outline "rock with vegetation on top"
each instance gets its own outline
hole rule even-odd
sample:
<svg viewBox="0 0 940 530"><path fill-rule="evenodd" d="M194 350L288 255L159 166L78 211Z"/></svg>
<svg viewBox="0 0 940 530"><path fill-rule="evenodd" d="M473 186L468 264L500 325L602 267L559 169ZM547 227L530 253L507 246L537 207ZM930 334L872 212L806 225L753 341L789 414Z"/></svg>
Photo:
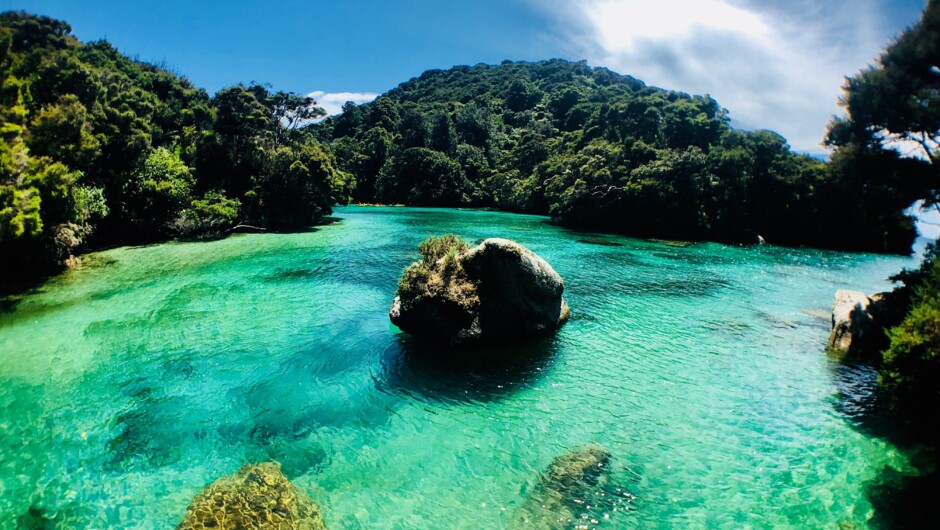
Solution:
<svg viewBox="0 0 940 530"><path fill-rule="evenodd" d="M183 520L176 530L240 530L244 529L263 530L326 530L318 505L284 476L276 461L244 466L234 475L221 478L205 488L191 503Z"/></svg>
<svg viewBox="0 0 940 530"><path fill-rule="evenodd" d="M514 527L548 529L570 528L586 507L596 503L595 499L603 494L603 489L609 478L611 454L599 444L591 444L568 452L555 458L549 466L541 475L538 483L532 493L513 515Z"/></svg>
<svg viewBox="0 0 940 530"><path fill-rule="evenodd" d="M562 295L564 288L563 280L545 260L518 243L506 239L490 238L474 248L457 236L447 235L428 239L418 246L423 258L406 269L399 281L398 292L390 310L391 321L402 330L415 336L456 344L468 344L521 339L541 335L557 329L570 318L570 310Z"/></svg>

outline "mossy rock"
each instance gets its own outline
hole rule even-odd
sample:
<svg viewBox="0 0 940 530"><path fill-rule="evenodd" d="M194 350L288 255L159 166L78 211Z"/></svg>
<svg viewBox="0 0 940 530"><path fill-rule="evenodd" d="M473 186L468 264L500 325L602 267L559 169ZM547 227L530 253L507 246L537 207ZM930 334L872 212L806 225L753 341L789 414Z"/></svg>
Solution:
<svg viewBox="0 0 940 530"><path fill-rule="evenodd" d="M457 236L447 235L440 238L430 238L418 247L424 258L406 269L399 281L397 296L389 312L391 321L402 330L417 337L455 344L469 344L511 342L546 334L557 329L570 318L570 309L563 297L564 283L561 277L545 260L517 242L491 237L473 248Z"/></svg>
<svg viewBox="0 0 940 530"><path fill-rule="evenodd" d="M177 530L325 530L325 525L318 505L284 476L277 461L243 466L235 475L223 477L208 486L194 498Z"/></svg>

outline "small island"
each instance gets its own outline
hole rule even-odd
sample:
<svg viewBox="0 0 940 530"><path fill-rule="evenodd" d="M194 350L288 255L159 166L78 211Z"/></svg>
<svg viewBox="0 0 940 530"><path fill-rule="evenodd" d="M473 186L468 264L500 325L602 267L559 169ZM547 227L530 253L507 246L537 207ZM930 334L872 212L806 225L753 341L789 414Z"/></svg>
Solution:
<svg viewBox="0 0 940 530"><path fill-rule="evenodd" d="M457 345L465 345L514 341L543 335L559 328L570 318L571 312L562 295L564 288L563 280L547 262L525 247L507 239L489 238L474 248L457 235L447 235L426 239L418 248L423 258L407 268L400 279L397 294L389 312L391 321L402 330L417 337Z"/></svg>

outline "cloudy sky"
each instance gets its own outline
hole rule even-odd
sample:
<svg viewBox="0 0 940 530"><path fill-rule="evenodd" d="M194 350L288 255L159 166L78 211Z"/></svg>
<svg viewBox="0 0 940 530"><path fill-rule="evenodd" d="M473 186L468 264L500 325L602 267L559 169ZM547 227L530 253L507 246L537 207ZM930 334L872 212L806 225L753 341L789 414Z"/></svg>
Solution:
<svg viewBox="0 0 940 530"><path fill-rule="evenodd" d="M314 94L328 111L337 112L346 100L365 101L424 71L456 65L560 57L605 66L659 87L712 95L729 111L734 125L749 129L768 128L783 134L797 150L822 154L819 144L830 116L840 111L836 104L843 78L872 63L889 40L917 18L925 0L478 0L461 2L433 0L377 0L245 2L238 1L128 0L0 0L0 9L21 9L68 20L81 40L108 39L129 55L168 65L211 92L238 82L265 81L278 89Z"/></svg>
<svg viewBox="0 0 940 530"><path fill-rule="evenodd" d="M796 149L820 153L819 143L829 117L838 111L836 103L844 77L872 63L886 43L903 28L916 20L924 1L846 0L790 0L786 2L763 0L598 0L580 1L552 0L549 11L558 15L553 23L572 55L583 55L593 64L606 65L617 71L630 73L652 85L712 95L728 109L735 125L749 129L770 128L784 135ZM546 6L544 0L532 4Z"/></svg>

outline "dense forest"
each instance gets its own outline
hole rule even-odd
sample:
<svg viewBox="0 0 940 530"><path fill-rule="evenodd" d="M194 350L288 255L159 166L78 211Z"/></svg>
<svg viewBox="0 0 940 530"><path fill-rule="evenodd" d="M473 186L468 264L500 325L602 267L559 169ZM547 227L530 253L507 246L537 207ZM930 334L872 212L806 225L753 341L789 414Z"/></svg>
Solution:
<svg viewBox="0 0 940 530"><path fill-rule="evenodd" d="M325 120L316 130L318 137L330 144L340 166L357 178L356 201L431 206L478 206L551 215L567 225L649 237L751 242L759 235L772 243L900 253L908 251L915 235L911 219L902 213L917 197L910 182L923 172L920 163L902 159L895 150L838 150L830 163L793 153L782 136L769 131L745 132L729 127L728 112L709 96L696 96L650 87L636 79L581 63L554 60L534 63L508 62L429 71L398 86L371 103L360 106L347 104L342 114Z"/></svg>
<svg viewBox="0 0 940 530"><path fill-rule="evenodd" d="M223 233L239 222L269 228L293 228L318 223L334 203L346 201L353 183L349 175L337 169L331 154L302 127L323 114L312 99L258 85L227 87L211 97L185 79L164 69L129 59L105 41L83 44L73 37L68 23L9 11L0 16L0 256L0 284L12 285L57 269L73 254L88 248L159 240L175 236L199 236Z"/></svg>
<svg viewBox="0 0 940 530"><path fill-rule="evenodd" d="M866 106L863 98L847 95L848 118L833 121L826 143L834 150L829 163L792 152L784 138L770 131L739 131L729 125L728 113L714 99L650 87L631 77L563 60L468 66L428 71L365 105L346 104L342 114L314 123L325 114L312 99L257 84L230 86L211 96L170 70L127 58L105 41L79 43L65 22L11 11L0 15L0 265L0 284L12 285L56 270L77 252L114 245L227 234L238 223L273 230L314 225L330 212L331 205L348 201L429 206L474 206L550 215L566 225L650 237L747 242L763 237L770 243L906 253L915 235L912 219L903 212L916 199L934 199L932 159L901 156L878 131L886 128L888 92ZM929 150L930 135L918 139Z"/></svg>

